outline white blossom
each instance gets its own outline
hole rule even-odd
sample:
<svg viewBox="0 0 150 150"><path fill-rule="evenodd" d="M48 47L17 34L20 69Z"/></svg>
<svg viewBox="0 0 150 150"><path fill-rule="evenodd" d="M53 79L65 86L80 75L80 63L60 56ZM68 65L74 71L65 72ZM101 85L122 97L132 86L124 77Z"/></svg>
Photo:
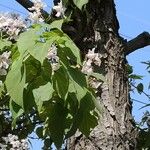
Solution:
<svg viewBox="0 0 150 150"><path fill-rule="evenodd" d="M39 22L43 22L44 21L42 17L40 17L41 15L41 13L33 12L34 13L29 12L29 18L32 22L36 23Z"/></svg>
<svg viewBox="0 0 150 150"><path fill-rule="evenodd" d="M59 17L63 17L64 15L64 13L66 9L67 8L63 7L62 2L62 0L57 4L57 5L52 8L56 11L56 15L54 16Z"/></svg>
<svg viewBox="0 0 150 150"><path fill-rule="evenodd" d="M10 144L13 140L13 142L19 139L18 138L16 135L8 134L8 137Z"/></svg>
<svg viewBox="0 0 150 150"><path fill-rule="evenodd" d="M41 1L43 0L32 0L32 1L34 5L30 8L28 9L30 10L37 11L41 11L41 8L42 10L45 6L46 8L46 4Z"/></svg>
<svg viewBox="0 0 150 150"><path fill-rule="evenodd" d="M93 50L89 50L85 57L85 60L83 64L82 72L86 74L89 74L93 72L93 68L92 63L99 66L101 65L101 59L99 58L101 58L99 54L100 53L95 53L95 48L91 49Z"/></svg>
<svg viewBox="0 0 150 150"><path fill-rule="evenodd" d="M0 13L0 31L3 32L9 36L9 39L15 39L17 38L19 33L25 29L27 28L27 26L25 22L26 21L23 21L21 17L17 14L11 13Z"/></svg>
<svg viewBox="0 0 150 150"><path fill-rule="evenodd" d="M32 11L34 12L29 12L29 20L30 20L35 23L40 22L44 22L44 20L42 16L41 11L45 6L46 8L46 4L41 1L43 0L32 0L32 1L34 5L30 8L27 8L31 11Z"/></svg>
<svg viewBox="0 0 150 150"><path fill-rule="evenodd" d="M11 150L29 150L29 146L27 140L24 139L20 140L19 139L17 135L8 134L8 136L6 137L2 137L3 141L3 143L0 143L0 148L1 150L5 150L9 148Z"/></svg>
<svg viewBox="0 0 150 150"><path fill-rule="evenodd" d="M48 51L48 52L47 56L46 56L50 63L51 63L52 69L54 71L58 70L60 66L59 61L59 57L57 55L57 48L53 43L52 45Z"/></svg>
<svg viewBox="0 0 150 150"><path fill-rule="evenodd" d="M100 66L101 65L101 61L100 58L101 58L99 54L100 53L95 53L94 50L95 52L95 48L93 48L93 49L88 51L88 54L86 54L86 58L91 60L94 62L92 63L96 63L94 64Z"/></svg>
<svg viewBox="0 0 150 150"><path fill-rule="evenodd" d="M85 61L83 65L82 72L86 74L89 74L93 72L92 61L93 60L88 59L90 60Z"/></svg>
<svg viewBox="0 0 150 150"><path fill-rule="evenodd" d="M0 75L6 75L7 73L6 68L7 70L9 66L11 61L10 62L9 56L10 58L11 51L7 52L3 52L2 56L1 54L0 57Z"/></svg>
<svg viewBox="0 0 150 150"><path fill-rule="evenodd" d="M6 150L7 149L7 145L5 144L0 143L0 146L1 150Z"/></svg>
<svg viewBox="0 0 150 150"><path fill-rule="evenodd" d="M83 62L83 66L81 71L86 74L89 75L93 73L93 64L98 65L96 66L100 66L101 64L101 55L99 53L95 53L95 48L92 48L94 49L88 51L88 52L85 56L85 61ZM92 88L97 89L98 89L99 85L100 86L102 82L100 82L95 78L91 77L89 80L89 84Z"/></svg>

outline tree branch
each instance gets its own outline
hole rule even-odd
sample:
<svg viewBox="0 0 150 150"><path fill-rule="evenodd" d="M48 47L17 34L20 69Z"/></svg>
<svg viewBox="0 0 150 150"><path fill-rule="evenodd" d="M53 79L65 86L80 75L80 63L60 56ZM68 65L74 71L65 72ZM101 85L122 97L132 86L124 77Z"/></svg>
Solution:
<svg viewBox="0 0 150 150"><path fill-rule="evenodd" d="M16 2L17 2L21 5L27 10L30 12L33 12L33 10L29 10L28 8L31 8L33 6L33 2L32 2L29 0L16 0ZM46 11L42 9L41 12L41 13L44 18L48 18L49 16L49 15Z"/></svg>
<svg viewBox="0 0 150 150"><path fill-rule="evenodd" d="M142 48L146 46L150 45L150 34L148 32L144 32L142 33L135 38L131 40L128 42L127 43L127 52L126 50L125 55L127 55L137 50L138 49Z"/></svg>

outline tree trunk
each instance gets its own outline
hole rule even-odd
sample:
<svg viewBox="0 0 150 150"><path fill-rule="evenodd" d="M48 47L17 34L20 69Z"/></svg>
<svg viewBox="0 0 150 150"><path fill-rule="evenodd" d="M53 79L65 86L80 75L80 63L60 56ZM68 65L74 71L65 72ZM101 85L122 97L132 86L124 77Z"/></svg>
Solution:
<svg viewBox="0 0 150 150"><path fill-rule="evenodd" d="M93 47L96 47L96 49L102 56L101 60L102 62L100 68L95 68L101 70L105 73L106 81L99 89L98 95L98 99L100 103L103 108L103 112L102 116L99 121L99 125L93 130L88 138L77 132L72 138L68 139L66 149L71 150L132 150L136 149L136 141L137 133L133 119L131 115L131 109L132 109L130 101L128 79L126 71L126 62L124 54L126 50L125 43L119 36L118 33L119 25L116 16L115 6L113 0L101 0L99 3L99 0L91 0L87 6L87 11L91 19L87 23L86 27L87 28L83 27L84 37L82 38L82 42L76 42L81 49L86 52Z"/></svg>

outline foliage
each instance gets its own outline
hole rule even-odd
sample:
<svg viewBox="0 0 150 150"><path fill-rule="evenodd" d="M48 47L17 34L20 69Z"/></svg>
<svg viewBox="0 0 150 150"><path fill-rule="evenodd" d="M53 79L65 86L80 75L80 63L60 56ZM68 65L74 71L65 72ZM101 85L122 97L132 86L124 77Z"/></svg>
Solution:
<svg viewBox="0 0 150 150"><path fill-rule="evenodd" d="M41 12L45 5L43 3L39 4L39 1L35 1L34 6L29 9L36 12L30 14L29 18L33 24L27 29L24 26L22 21L19 27L18 25L14 31L12 27L10 36L10 25L14 21L11 19L6 29L5 22L3 22L3 30L0 30L1 33L0 40L0 108L3 112L0 112L0 133L1 137L5 137L10 131L13 135L17 134L21 140L29 136L34 130L38 137L44 141L44 149L49 149L53 142L59 150L65 140L73 135L78 130L87 137L93 128L98 124L98 120L101 112L101 108L96 100L96 90L105 79L101 72L93 72L93 64L96 65L100 62L98 54L94 52L94 48L86 54L87 61L81 59L79 48L75 44L68 35L64 33L61 29L64 23L72 21L72 15L78 16L84 11L89 0L74 0L72 1L64 0L52 8L56 11L55 18L51 18L48 24L44 23L44 19ZM140 94L144 93L144 87L142 83L139 83L136 87L133 81L136 80L142 80L142 76L133 74L132 66L126 65L131 88L134 87L138 92ZM145 130L140 126L140 139L139 148L150 148L149 141L149 127ZM148 126L149 124L149 112L143 118L141 124L147 123ZM95 81L96 79L95 89L88 83L89 79ZM7 52L11 52L11 64L6 56L4 57ZM143 62L148 65L147 69L149 69L150 63L148 62ZM15 33L15 39L11 36ZM150 106L148 103L145 107ZM17 29L21 29L19 33ZM38 22L43 22L43 23L38 24ZM6 134L4 131L7 129ZM12 130L7 130L12 128Z"/></svg>
<svg viewBox="0 0 150 150"><path fill-rule="evenodd" d="M98 114L95 105L96 98L94 90L88 85L88 76L87 76L81 72L82 66L82 61L80 57L80 51L70 38L58 28L54 25L54 21L52 24L34 24L26 31L20 34L16 42L12 43L5 39L1 39L0 42L1 53L11 50L12 63L8 71L6 78L2 76L1 80L4 85L0 87L6 87L1 91L1 95L3 94L8 96L7 104L4 105L9 108L12 114L13 119L12 122L12 126L14 130L18 130L20 137L25 137L36 129L36 132L39 137L47 141L49 137L53 143L54 142L58 149L60 148L65 138L69 137L75 133L78 128L87 137L92 129L97 125L98 118ZM57 50L57 56L54 57L54 53L50 54L48 53L54 50ZM98 79L103 80L103 76L97 73ZM62 23L62 19L56 23L58 24ZM55 62L57 57L59 62ZM55 69L53 65L58 65ZM1 97L1 101L3 101L4 97ZM36 125L41 125L37 129ZM26 126L26 132L23 131Z"/></svg>
<svg viewBox="0 0 150 150"><path fill-rule="evenodd" d="M139 131L139 136L137 146L138 149L146 150L150 149L150 142L149 144L150 138L150 112L148 111L146 111L143 116L140 122L141 123L137 123L137 128ZM129 79L131 87L131 88L135 89L139 94L142 94L146 96L149 102L150 98L150 95L149 94L145 92L146 86L144 86L141 82L137 84L136 82L139 80L141 81L143 78L143 76L133 74L133 71L132 66L128 66ZM134 101L139 102L144 105L139 109L147 108L149 110L150 103L145 103L141 101L133 99ZM147 68L148 73L150 73L149 71L150 65L149 61L147 62L142 62L142 63L147 65L147 66L146 70ZM149 87L148 88L149 90Z"/></svg>

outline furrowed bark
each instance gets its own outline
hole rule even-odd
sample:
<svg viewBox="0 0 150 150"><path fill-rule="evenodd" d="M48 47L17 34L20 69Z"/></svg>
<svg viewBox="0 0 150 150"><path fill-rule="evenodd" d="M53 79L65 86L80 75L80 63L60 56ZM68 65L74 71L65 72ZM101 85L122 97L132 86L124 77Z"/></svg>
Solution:
<svg viewBox="0 0 150 150"><path fill-rule="evenodd" d="M68 138L66 149L69 150L136 150L136 144L137 132L135 129L135 124L131 115L131 111L132 107L130 101L128 80L126 70L126 61L124 56L126 50L126 43L119 37L118 32L119 27L116 15L114 1L112 0L102 0L99 4L98 0L90 1L87 7L87 10L90 16L90 20L86 26L86 31L83 39L82 42L76 44L83 50L87 52L89 48L96 47L96 49L102 56L102 64L99 68L95 68L103 70L106 78L106 82L101 86L97 96L99 97L98 99L103 108L103 112L102 117L99 121L99 125L93 130L88 138L79 133L77 133L69 139Z"/></svg>

